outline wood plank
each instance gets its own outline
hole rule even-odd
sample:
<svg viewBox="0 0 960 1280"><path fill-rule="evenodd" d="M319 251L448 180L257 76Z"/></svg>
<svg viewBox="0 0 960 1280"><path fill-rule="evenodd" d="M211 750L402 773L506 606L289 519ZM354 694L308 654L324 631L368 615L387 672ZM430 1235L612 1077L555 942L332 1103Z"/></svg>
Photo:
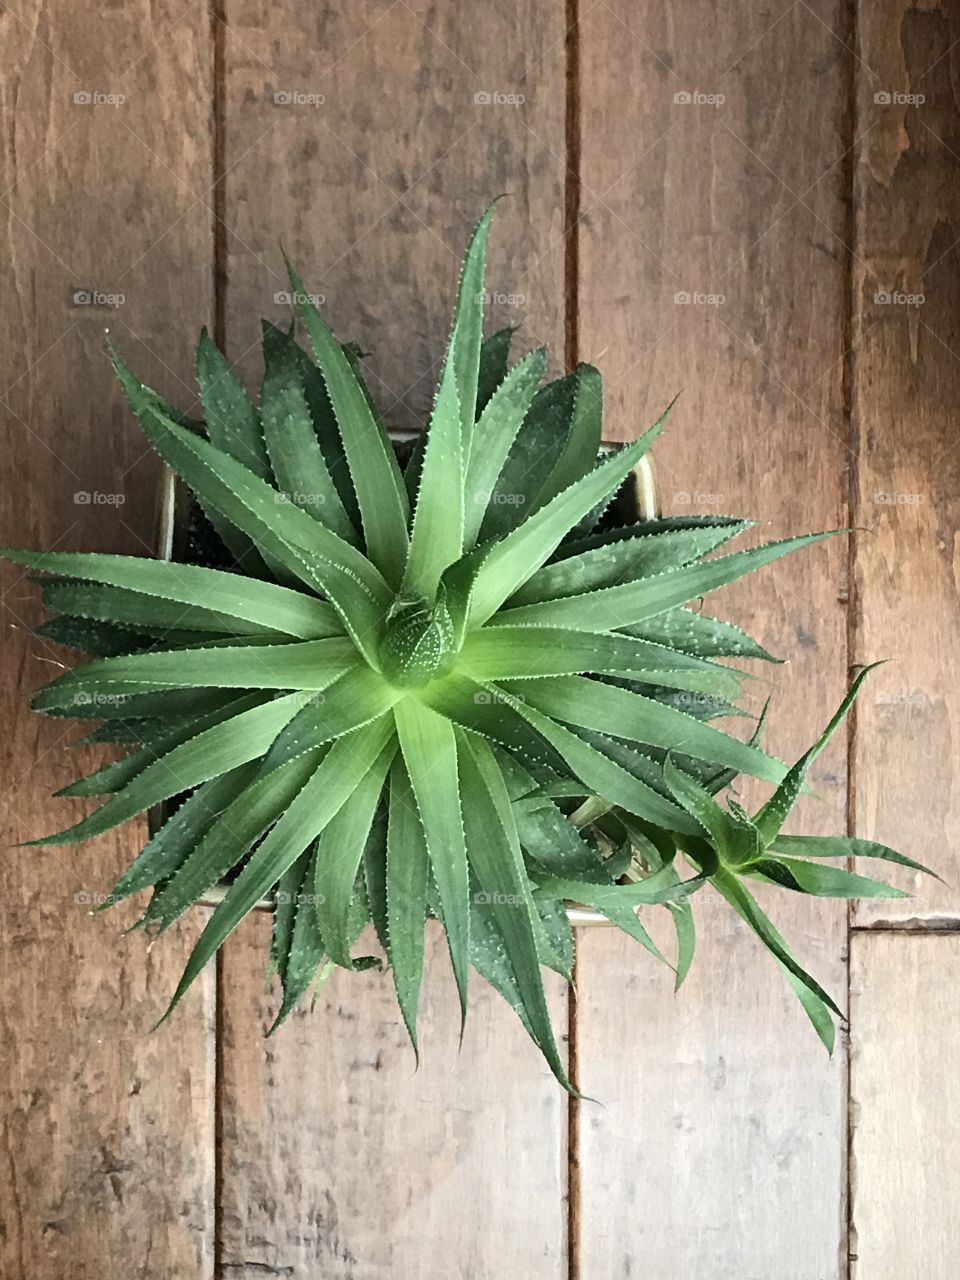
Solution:
<svg viewBox="0 0 960 1280"><path fill-rule="evenodd" d="M960 703L956 672L960 656L957 547L960 524L960 456L955 407L960 390L960 335L956 322L960 287L960 122L955 87L960 68L960 14L952 4L885 2L860 5L859 119L863 137L857 170L856 348L853 391L858 450L857 524L868 530L856 540L856 659L892 659L876 675L858 711L853 757L857 833L892 845L940 871L947 885L918 876L902 880L916 898L865 904L856 911L856 922L939 923L960 918L960 823L956 769Z"/></svg>
<svg viewBox="0 0 960 1280"><path fill-rule="evenodd" d="M429 407L449 322L460 257L473 223L491 198L507 191L496 219L489 282L493 325L530 319L526 344L547 340L563 362L564 9L525 1L484 7L481 40L470 9L370 0L320 15L243 0L229 0L226 36L226 332L230 356L253 382L260 374L254 345L259 317L289 314L273 297L287 288L277 245L280 238L339 333L368 349L373 389L392 427L420 426ZM519 1273L532 1278L565 1276L565 1101L507 1008L477 984L463 1055L455 1053L456 1000L438 947L431 948L420 1073L414 1076L388 977L340 975L314 1016L303 1015L264 1048L260 1033L273 1001L262 992L266 923L258 919L226 946L223 963L223 1263L231 1275L255 1275L262 1266L292 1267L295 1276L481 1276L498 1274L498 1243L507 1240ZM524 97L524 102L476 101L477 95Z"/></svg>
<svg viewBox="0 0 960 1280"><path fill-rule="evenodd" d="M581 931L578 1015L580 1078L583 1089L598 1101L581 1103L581 1275L586 1279L648 1275L669 1280L701 1275L719 1280L798 1280L838 1276L843 1177L841 1055L829 1059L814 1037L789 988L751 933L723 907L697 904L700 953L685 987L675 996L669 973L642 952L599 930ZM790 918L778 913L805 960L838 998L844 983L835 937L812 912Z"/></svg>
<svg viewBox="0 0 960 1280"><path fill-rule="evenodd" d="M168 394L183 398L191 331L209 316L211 287L210 215L193 194L210 186L210 149L204 122L210 99L208 22L204 14L164 2L97 11L55 0L54 4L5 6L0 12L2 281L0 418L4 545L145 552L151 545L156 468L123 404L102 346L108 324L131 359ZM13 844L63 827L80 816L76 802L50 801L49 792L103 761L94 752L65 750L79 729L32 715L25 697L70 656L29 636L26 626L40 620L36 593L22 572L4 567L4 652L0 670L3 836L0 885L5 915L0 941L3 1034L0 1038L0 1273L8 1280L141 1274L160 1277L212 1275L212 989L207 983L191 996L174 1028L148 1036L176 982L197 924L191 921L150 952L142 935L122 937L133 911L92 918L95 895L108 892L145 833L139 824L75 850L10 848Z"/></svg>
<svg viewBox="0 0 960 1280"><path fill-rule="evenodd" d="M455 9L369 0L322 17L285 15L281 25L272 6L252 0L230 0L227 7L227 140L224 194L228 231L226 296L231 357L257 377L259 318L289 316L289 307L275 298L287 290L278 241L297 264L305 283L323 297L324 312L338 333L363 344L374 393L394 428L420 427L428 413L448 331L459 266L472 225L492 198L507 193L497 213L488 276L490 326L530 323L519 342L552 344L555 365L562 361L564 244L564 30L562 9L545 10L531 0L486 7L482 41L473 21Z"/></svg>
<svg viewBox="0 0 960 1280"><path fill-rule="evenodd" d="M269 1042L262 1039L276 1011L275 999L264 996L263 959L269 946L270 919L260 915L245 923L227 951L224 1058L223 1266L226 1274L251 1277L263 1271L297 1277L421 1277L425 1280L500 1277L505 1243L517 1275L565 1277L563 1116L567 1102L546 1067L537 1061L524 1031L493 990L474 975L463 1051L458 1053L459 1011L444 940L435 926L428 941L421 1015L419 1071L401 1022L389 973L334 974L312 1012L305 1006ZM552 974L548 986L559 1035L565 1029L565 984Z"/></svg>
<svg viewBox="0 0 960 1280"><path fill-rule="evenodd" d="M838 3L793 6L776 15L745 2L727 6L720 24L712 6L616 2L586 9L582 18L581 355L600 364L606 374L608 421L617 438L631 437L683 389L657 463L667 511L732 510L762 519L762 538L844 524L845 151L849 146L845 9ZM780 975L720 905L700 900L700 952L688 985L674 1001L666 974L623 937L598 931L581 938L578 1031L581 1087L606 1105L581 1108L582 1277L586 1280L628 1275L766 1277L776 1257L778 1280L837 1277L842 1239L844 1089L841 1051L829 1062ZM780 755L793 758L812 742L840 699L846 683L845 547L839 542L770 568L706 606L744 624L791 664L775 672L769 744ZM843 992L845 916L840 904L818 904L767 894L786 937L837 998ZM841 741L817 762L812 780L824 803L806 804L799 821L806 830L845 831L845 752Z"/></svg>
<svg viewBox="0 0 960 1280"><path fill-rule="evenodd" d="M955 1128L950 1120L955 1109L956 1067L960 1052L960 936L943 934L915 935L856 932L851 944L851 1126L852 1280L898 1280L905 1276L923 1276L925 1280L954 1280L960 1251L960 1220L957 1215L958 1177Z"/></svg>

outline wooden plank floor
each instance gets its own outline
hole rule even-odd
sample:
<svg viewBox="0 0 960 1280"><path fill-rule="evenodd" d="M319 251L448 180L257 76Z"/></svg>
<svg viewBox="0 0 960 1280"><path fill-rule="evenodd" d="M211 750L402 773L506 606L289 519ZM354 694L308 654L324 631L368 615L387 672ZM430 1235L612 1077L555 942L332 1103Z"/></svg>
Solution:
<svg viewBox="0 0 960 1280"><path fill-rule="evenodd" d="M157 1L101 11L86 0L18 0L0 7L0 209L4 238L0 365L3 543L144 552L151 542L155 466L116 394L100 344L108 326L140 370L186 410L193 407L191 348L200 324L211 323L241 374L256 385L258 319L282 314L281 242L341 333L362 343L391 426L422 423L449 320L459 253L483 204L503 191L489 280L494 323L521 323L521 343L550 342L554 367L589 358L605 371L608 437L628 439L683 390L658 461L664 506L751 513L762 536L849 524L857 534L777 566L715 603L792 661L777 671L770 746L791 757L816 737L857 665L886 656L844 738L818 761L804 828L884 839L938 868L947 884L899 878L919 896L855 910L771 898L777 921L850 1015L850 1030L828 1060L777 971L717 902L701 908L697 965L679 997L636 945L603 930L580 935L576 1002L553 980L549 992L574 1072L594 1102L567 1103L503 1004L478 980L463 1053L456 1052L457 1004L439 938L430 940L420 1071L406 1046L387 979L342 973L272 1041L262 1040L276 1001L263 982L269 919L248 920L168 1027L147 1036L201 923L200 912L151 950L118 919L87 914L138 845L137 827L73 851L4 849L0 866L6 910L0 937L0 1276L3 1280L202 1279L501 1280L505 1273L552 1280L952 1280L960 1265L952 1085L960 940L957 803L960 461L960 15L947 0L780 0L769 6L689 0L498 0L479 8L401 0L312 5L216 0L211 10ZM7 845L66 824L69 804L48 797L82 767L61 729L30 715L25 697L65 655L28 638L38 601L23 575L3 569L3 812Z"/></svg>
<svg viewBox="0 0 960 1280"><path fill-rule="evenodd" d="M152 544L156 467L126 411L103 347L104 329L109 326L129 359L173 399L186 396L192 331L213 314L209 214L194 199L212 183L212 155L205 123L212 92L205 15L159 0L120 11L67 3L5 7L0 13L0 184L2 311L0 318L0 483L3 544L145 553ZM76 802L49 799L51 792L103 762L94 751L67 751L80 728L32 715L26 696L70 655L29 636L41 613L27 574L3 565L4 640L0 694L3 727L0 982L3 1033L0 1037L0 1277L93 1280L117 1274L212 1277L214 1210L213 985L209 979L192 994L174 1038L149 1035L202 923L196 916L147 957L142 941L122 936L133 910L91 917L98 895L109 892L144 832L139 824L75 850L15 848L16 843L69 826Z"/></svg>
<svg viewBox="0 0 960 1280"><path fill-rule="evenodd" d="M756 540L845 524L843 365L845 301L843 173L845 78L835 34L841 5L817 18L798 5L775 26L751 0L725 5L720 31L695 7L613 1L586 12L581 27L583 83L595 86L582 105L580 332L582 354L606 370L610 424L619 435L632 435L683 388L657 462L665 508L748 513L763 522ZM628 938L604 931L582 939L578 1036L581 1083L606 1107L581 1106L582 1275L594 1280L627 1275L638 1259L655 1275L762 1276L769 1258L782 1258L777 1280L832 1274L842 1247L844 1072L842 1050L830 1061L820 1050L784 979L739 929L725 902L698 902L699 957L680 996ZM773 691L768 746L783 758L795 758L815 739L841 698L846 681L844 585L847 549L839 543L783 562L715 598L716 607L743 621L789 663L754 693L759 705ZM832 992L843 992L844 911L836 905L777 895L773 909L778 925ZM805 808L807 829L843 832L846 782L842 741L817 761L814 783L824 802ZM632 1208L611 1232L608 1205L619 1194ZM609 137L608 122L615 112L631 124ZM797 1199L808 1207L803 1219L790 1211ZM698 91L717 104L686 100Z"/></svg>
<svg viewBox="0 0 960 1280"><path fill-rule="evenodd" d="M248 0L229 0L225 43L227 348L255 377L258 316L282 312L264 268L281 266L278 237L324 302L335 326L367 350L374 391L395 427L417 426L428 412L448 327L464 238L490 196L505 191L488 286L494 295L523 295L520 305L494 305L499 324L525 321L563 358L564 15L531 2L484 12L485 40L473 39L474 20L464 8L438 15L427 5L360 3L330 23L318 72L305 73L304 50L318 39L308 8L290 12L279 32L274 12ZM462 1055L457 1056L458 1002L441 949L433 948L422 1069L416 1072L388 974L336 981L314 1016L269 1047L250 1028L260 1026L266 934L262 922L250 922L224 950L221 1018L230 1052L224 1056L223 1263L233 1273L247 1265L319 1264L325 1277L412 1275L439 1280L468 1267L491 1239L512 1239L517 1272L534 1280L558 1280L565 1275L565 1105L543 1064L527 1052L512 1010L479 983ZM524 110L474 101L487 90L524 94ZM324 96L323 107L274 106L273 92ZM550 985L563 1027L566 995L556 979ZM473 1209L473 1188L499 1188ZM521 84L500 84L505 63ZM327 1061L321 1074L311 1064L318 1051ZM316 1079L306 1095L296 1084L304 1078ZM522 1156L510 1138L523 1134Z"/></svg>

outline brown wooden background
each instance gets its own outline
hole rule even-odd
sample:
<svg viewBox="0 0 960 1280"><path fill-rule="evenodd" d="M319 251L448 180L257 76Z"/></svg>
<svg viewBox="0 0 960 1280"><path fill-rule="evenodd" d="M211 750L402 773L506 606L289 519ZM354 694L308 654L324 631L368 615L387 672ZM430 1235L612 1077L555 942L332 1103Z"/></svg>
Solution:
<svg viewBox="0 0 960 1280"><path fill-rule="evenodd" d="M132 827L76 850L3 849L0 957L0 1275L5 1280L336 1278L666 1280L954 1280L960 1267L955 1069L960 1046L957 820L960 311L960 11L946 0L727 0L498 0L475 6L407 0L82 3L0 3L0 460L5 544L149 552L156 471L109 375L101 341L108 326L136 368L187 409L194 403L190 351L200 324L212 324L240 369L255 380L258 318L282 314L281 239L343 333L371 349L376 391L394 426L422 421L448 320L458 258L474 218L501 191L490 283L496 316L553 345L555 367L586 357L604 368L611 438L630 436L684 389L658 463L666 509L738 510L770 522L763 534L854 524L858 534L782 564L717 603L793 661L778 672L772 746L792 754L814 739L857 663L886 656L842 742L818 763L807 828L883 838L942 870L949 885L922 884L919 897L856 911L779 899L776 918L851 1014L851 1035L828 1061L776 969L719 907L702 910L699 962L680 996L634 943L601 929L580 938L578 1001L553 991L577 1079L602 1104L567 1105L506 1008L476 981L464 1054L457 1056L453 987L435 940L424 998L424 1066L415 1074L387 978L341 975L272 1042L261 1039L276 1003L262 981L269 920L248 920L166 1030L148 1036L202 922L197 915L150 951L118 915L88 916L143 835ZM63 824L66 804L46 798L84 764L57 723L30 715L25 697L64 656L27 635L38 604L23 575L6 570L2 683L3 812L8 845Z"/></svg>

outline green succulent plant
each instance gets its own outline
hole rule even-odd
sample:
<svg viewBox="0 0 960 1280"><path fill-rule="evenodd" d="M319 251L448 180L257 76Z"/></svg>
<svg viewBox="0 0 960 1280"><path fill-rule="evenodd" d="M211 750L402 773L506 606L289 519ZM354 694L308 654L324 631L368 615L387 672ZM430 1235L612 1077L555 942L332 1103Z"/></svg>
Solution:
<svg viewBox="0 0 960 1280"><path fill-rule="evenodd" d="M414 1046L427 917L443 922L464 1017L471 965L510 1002L560 1082L568 1084L544 997L542 965L569 978L574 950L567 903L592 907L663 959L637 908L669 911L677 932L677 983L688 972L695 944L691 899L706 888L719 892L758 934L782 967L825 1043L832 1044L837 1005L800 966L747 887L752 880L834 897L895 895L898 891L829 863L855 855L919 865L880 844L781 834L810 762L832 733L863 681L861 675L818 744L790 770L759 746L719 730L711 721L734 714L744 675L722 660L771 658L749 635L690 607L701 595L831 534L816 533L714 557L749 522L716 514L639 521L614 500L663 427L663 419L632 444L602 452L601 376L588 364L544 386L545 353L534 351L509 368L510 330L482 338L488 211L475 230L463 268L453 326L429 423L402 463L364 383L358 351L337 341L290 268L295 308L312 353L300 346L296 330L263 325L265 372L257 406L204 333L196 357L203 423L188 420L137 380L112 350L121 385L151 444L194 495L208 563L165 562L117 555L5 550L8 559L44 573L45 636L93 656L36 695L37 711L102 721L88 739L129 744L129 753L61 793L109 797L84 820L35 844L61 845L96 836L174 797L179 799L110 895L111 903L153 889L140 923L162 932L221 881L228 883L189 960L171 1009L231 932L265 896L274 902L273 962L284 992L277 1023L333 965L358 970L382 961L354 950L372 921ZM725 808L714 799L742 774L773 784L773 797L751 819L732 797Z"/></svg>

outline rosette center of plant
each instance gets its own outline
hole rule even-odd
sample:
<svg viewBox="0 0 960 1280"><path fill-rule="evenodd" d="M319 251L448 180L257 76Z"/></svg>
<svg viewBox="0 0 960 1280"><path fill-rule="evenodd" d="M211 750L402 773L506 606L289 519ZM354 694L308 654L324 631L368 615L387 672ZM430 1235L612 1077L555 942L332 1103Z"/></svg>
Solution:
<svg viewBox="0 0 960 1280"><path fill-rule="evenodd" d="M406 688L422 686L451 671L457 655L454 626L448 607L441 596L433 605L424 600L411 600L400 597L393 605L387 618L385 633L381 642L379 652L383 675L393 685Z"/></svg>

